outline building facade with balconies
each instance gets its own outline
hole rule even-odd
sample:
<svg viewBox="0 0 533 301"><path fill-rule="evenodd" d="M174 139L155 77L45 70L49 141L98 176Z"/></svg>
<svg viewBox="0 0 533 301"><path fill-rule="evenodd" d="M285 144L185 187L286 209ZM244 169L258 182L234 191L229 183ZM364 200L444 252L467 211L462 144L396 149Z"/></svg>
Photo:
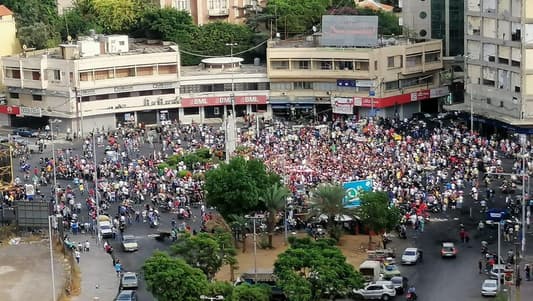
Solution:
<svg viewBox="0 0 533 301"><path fill-rule="evenodd" d="M222 21L232 23L242 23L246 21L246 16L250 13L260 11L262 7L266 5L267 0L152 0L158 7L171 7L180 10L185 10L191 15L195 24L201 25L217 21Z"/></svg>
<svg viewBox="0 0 533 301"><path fill-rule="evenodd" d="M533 133L533 16L533 2L528 0L467 0L465 4L465 46L466 62L465 75L466 89L465 103L449 106L453 109L460 109L485 118L475 118L475 130L479 129L482 125L496 121L513 126L529 133Z"/></svg>
<svg viewBox="0 0 533 301"><path fill-rule="evenodd" d="M356 48L323 47L316 40L320 37L316 33L313 38L308 38L301 40L273 40L269 42L267 50L267 70L270 81L270 103L273 114L289 117L298 117L308 115L320 115L330 112L341 114L354 114L361 117L370 115L410 117L413 113L422 111L431 112L438 112L441 98L448 95L448 88L439 86L439 72L442 68L442 44L440 40L421 41L392 39L381 41L378 47Z"/></svg>
<svg viewBox="0 0 533 301"><path fill-rule="evenodd" d="M137 43L126 36L95 36L80 39L76 44L61 45L56 49L37 51L28 51L21 54L2 58L5 73L4 84L7 88L8 108L6 113L11 114L10 126L46 124L49 118L62 119L61 128L70 129L73 133L83 133L98 128L115 128L118 123L131 121L148 123L156 123L158 119L158 111L177 106L179 102L177 93L180 56L176 44L155 44Z"/></svg>
<svg viewBox="0 0 533 301"><path fill-rule="evenodd" d="M52 118L61 119L61 129L81 134L96 129L114 129L119 124L131 123L151 125L169 121L212 123L221 123L228 112L233 110L233 104L240 120L252 116L270 117L267 107L269 85L266 69L257 59L254 65L243 65L241 57L206 58L199 66L181 67L178 47L172 43L151 41L137 41L124 36L94 36L81 38L76 44L65 44L56 49L39 51L28 51L21 54L2 58L5 75L4 83L7 88L7 105L0 105L0 112L11 116L3 125L42 127Z"/></svg>

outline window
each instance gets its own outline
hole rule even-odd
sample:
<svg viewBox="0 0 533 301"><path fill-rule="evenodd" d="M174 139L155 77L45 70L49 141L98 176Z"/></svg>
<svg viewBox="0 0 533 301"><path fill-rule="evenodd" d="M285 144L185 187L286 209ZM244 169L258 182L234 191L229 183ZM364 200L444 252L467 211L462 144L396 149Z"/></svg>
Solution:
<svg viewBox="0 0 533 301"><path fill-rule="evenodd" d="M14 79L20 79L21 77L21 75L20 70L16 69L6 69L7 73L6 77L10 77Z"/></svg>
<svg viewBox="0 0 533 301"><path fill-rule="evenodd" d="M125 68L117 69L115 70L116 78L133 77L135 76L135 68L131 67L132 68Z"/></svg>
<svg viewBox="0 0 533 301"><path fill-rule="evenodd" d="M298 69L310 69L310 61L298 61Z"/></svg>
<svg viewBox="0 0 533 301"><path fill-rule="evenodd" d="M354 65L352 61L336 61L335 64L335 70L354 70Z"/></svg>
<svg viewBox="0 0 533 301"><path fill-rule="evenodd" d="M33 102L34 101L42 101L42 95L32 95Z"/></svg>
<svg viewBox="0 0 533 301"><path fill-rule="evenodd" d="M331 61L320 61L320 69L323 70L330 70L332 69L332 65Z"/></svg>
<svg viewBox="0 0 533 301"><path fill-rule="evenodd" d="M429 52L425 53L425 62L428 63L436 62L440 61L440 51L437 51L433 52Z"/></svg>
<svg viewBox="0 0 533 301"><path fill-rule="evenodd" d="M378 70L378 61L374 61L374 70Z"/></svg>
<svg viewBox="0 0 533 301"><path fill-rule="evenodd" d="M498 63L508 65L509 63L509 59L504 58L500 57L498 57Z"/></svg>
<svg viewBox="0 0 533 301"><path fill-rule="evenodd" d="M142 96L146 96L153 95L153 91L151 90L147 90L143 91L139 91L139 95Z"/></svg>
<svg viewBox="0 0 533 301"><path fill-rule="evenodd" d="M123 98L130 97L130 92L126 92L122 93L117 93L117 98Z"/></svg>
<svg viewBox="0 0 533 301"><path fill-rule="evenodd" d="M487 79L483 79L482 84L486 86L489 86L494 87L495 85L495 81Z"/></svg>
<svg viewBox="0 0 533 301"><path fill-rule="evenodd" d="M281 70L288 70L289 68L289 62L287 61L271 61L271 67L272 69Z"/></svg>
<svg viewBox="0 0 533 301"><path fill-rule="evenodd" d="M183 94L197 93L200 92L200 85L182 85L184 86L180 86L180 93Z"/></svg>
<svg viewBox="0 0 533 301"><path fill-rule="evenodd" d="M119 45L122 46L126 45L125 44L125 42L123 41L119 41Z"/></svg>
<svg viewBox="0 0 533 301"><path fill-rule="evenodd" d="M109 70L98 70L100 71L95 71L95 80L103 80L108 79L110 78L109 74Z"/></svg>
<svg viewBox="0 0 533 301"><path fill-rule="evenodd" d="M225 91L224 86L224 84L213 84L213 88L211 89L215 92L218 92ZM231 89L231 88L230 86L230 91ZM231 86L231 84L229 85Z"/></svg>
<svg viewBox="0 0 533 301"><path fill-rule="evenodd" d="M9 93L9 97L13 99L17 99L19 98L19 94L17 93Z"/></svg>
<svg viewBox="0 0 533 301"><path fill-rule="evenodd" d="M512 60L511 62L511 66L516 67L520 67L521 65L520 61Z"/></svg>
<svg viewBox="0 0 533 301"><path fill-rule="evenodd" d="M103 94L101 95L97 95L95 96L95 100L104 100L109 99L109 95L107 94Z"/></svg>
<svg viewBox="0 0 533 301"><path fill-rule="evenodd" d="M255 112L253 113L260 111L266 112L267 110L267 105L265 104L261 104L257 105L251 105L252 112Z"/></svg>
<svg viewBox="0 0 533 301"><path fill-rule="evenodd" d="M406 58L406 67L413 67L420 66L422 63L422 54L418 54L414 55L408 56Z"/></svg>
<svg viewBox="0 0 533 301"><path fill-rule="evenodd" d="M516 87L515 85L514 90L516 93L520 93L521 91L521 87L517 86Z"/></svg>
<svg viewBox="0 0 533 301"><path fill-rule="evenodd" d="M294 89L313 89L313 87L312 82L295 82L294 85Z"/></svg>
<svg viewBox="0 0 533 301"><path fill-rule="evenodd" d="M32 71L32 79L35 80L39 80L41 79L41 75L39 71Z"/></svg>
<svg viewBox="0 0 533 301"><path fill-rule="evenodd" d="M161 92L161 94L173 94L175 93L175 89L173 88L169 89L164 89L160 90Z"/></svg>
<svg viewBox="0 0 533 301"><path fill-rule="evenodd" d="M61 71L59 70L52 70L53 72L53 80L55 80L60 81L61 79Z"/></svg>
<svg viewBox="0 0 533 301"><path fill-rule="evenodd" d="M173 74L177 73L177 65L161 65L157 68L159 69L159 74Z"/></svg>
<svg viewBox="0 0 533 301"><path fill-rule="evenodd" d="M148 66L144 67L137 67L137 76L146 76L153 75L153 66Z"/></svg>
<svg viewBox="0 0 533 301"><path fill-rule="evenodd" d="M198 115L199 113L199 107L192 107L190 108L183 108L183 111L184 115Z"/></svg>
<svg viewBox="0 0 533 301"><path fill-rule="evenodd" d="M478 36L480 35L480 29L479 28L477 29L473 29L472 34Z"/></svg>
<svg viewBox="0 0 533 301"><path fill-rule="evenodd" d="M223 9L227 8L227 0L208 0L208 9Z"/></svg>
<svg viewBox="0 0 533 301"><path fill-rule="evenodd" d="M82 72L79 74L80 80L81 81L89 81L89 78L92 78L91 73L87 72Z"/></svg>
<svg viewBox="0 0 533 301"><path fill-rule="evenodd" d="M397 79L396 81L386 82L385 83L385 90L392 90L399 89L399 82Z"/></svg>
<svg viewBox="0 0 533 301"><path fill-rule="evenodd" d="M395 57L391 56L387 58L387 63L388 61L387 67L390 68L394 68L394 58Z"/></svg>
<svg viewBox="0 0 533 301"><path fill-rule="evenodd" d="M491 62L495 62L495 56L490 56L489 54L488 59L488 61Z"/></svg>
<svg viewBox="0 0 533 301"><path fill-rule="evenodd" d="M200 85L200 92L213 92L213 86L211 85Z"/></svg>

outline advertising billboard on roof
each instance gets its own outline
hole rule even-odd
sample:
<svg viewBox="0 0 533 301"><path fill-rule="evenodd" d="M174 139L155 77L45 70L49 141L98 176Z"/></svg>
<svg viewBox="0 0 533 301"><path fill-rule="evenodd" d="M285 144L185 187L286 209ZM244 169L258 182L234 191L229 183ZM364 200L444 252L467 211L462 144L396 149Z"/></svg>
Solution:
<svg viewBox="0 0 533 301"><path fill-rule="evenodd" d="M345 47L374 47L378 45L378 16L364 16L342 15L324 15L322 18L322 36L320 42L322 46Z"/></svg>

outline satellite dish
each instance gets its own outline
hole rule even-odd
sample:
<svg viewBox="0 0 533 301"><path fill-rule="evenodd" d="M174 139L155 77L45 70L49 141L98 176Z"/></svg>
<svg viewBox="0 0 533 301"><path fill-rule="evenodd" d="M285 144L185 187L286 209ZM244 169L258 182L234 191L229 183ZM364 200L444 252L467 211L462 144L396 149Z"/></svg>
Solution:
<svg viewBox="0 0 533 301"><path fill-rule="evenodd" d="M25 50L27 49L27 45L25 43L23 46L22 44L22 49Z"/></svg>
<svg viewBox="0 0 533 301"><path fill-rule="evenodd" d="M316 33L317 29L316 26L313 26L312 29L313 33Z"/></svg>
<svg viewBox="0 0 533 301"><path fill-rule="evenodd" d="M72 38L69 34L67 37L67 41L70 41L68 42L72 41Z"/></svg>

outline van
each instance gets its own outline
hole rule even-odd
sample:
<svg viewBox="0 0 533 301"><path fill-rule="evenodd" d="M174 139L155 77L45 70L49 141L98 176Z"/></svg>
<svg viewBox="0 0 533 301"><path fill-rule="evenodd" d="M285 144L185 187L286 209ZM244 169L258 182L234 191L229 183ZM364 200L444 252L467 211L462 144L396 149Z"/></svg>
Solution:
<svg viewBox="0 0 533 301"><path fill-rule="evenodd" d="M381 262L377 261L367 260L362 263L359 268L359 271L363 277L364 281L367 282L372 282L380 280L381 276Z"/></svg>

